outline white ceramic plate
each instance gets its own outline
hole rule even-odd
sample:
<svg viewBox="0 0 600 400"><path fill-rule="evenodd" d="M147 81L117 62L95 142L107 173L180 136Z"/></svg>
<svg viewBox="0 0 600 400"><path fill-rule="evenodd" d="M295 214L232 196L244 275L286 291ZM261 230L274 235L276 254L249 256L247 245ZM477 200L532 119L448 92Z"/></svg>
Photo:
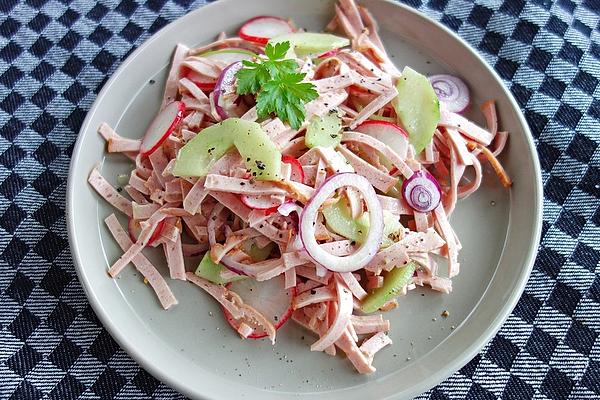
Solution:
<svg viewBox="0 0 600 400"><path fill-rule="evenodd" d="M221 317L219 306L192 284L178 281L169 282L180 304L169 311L163 311L151 291L130 267L115 280L109 278L105 270L121 254L102 221L113 211L86 184L87 177L93 166L100 162L103 175L115 184L117 173L129 173L130 163L120 156L106 156L104 143L95 130L105 120L123 135L134 138L141 136L158 107L172 50L177 42L193 45L210 42L221 29L233 34L242 22L253 16L266 14L292 17L300 27L320 31L332 15L332 2L319 0L221 0L190 13L161 30L130 56L105 85L83 124L73 155L68 188L68 220L71 249L80 280L96 313L117 342L148 371L172 387L193 398L236 398L261 399L287 398L292 394L301 399L342 399L409 398L432 387L467 363L497 331L516 303L526 282L536 251L540 230L542 192L538 162L527 125L514 100L496 75L476 53L449 30L407 7L387 1L367 0L363 2L377 17L385 45L399 68L409 65L425 74L448 72L462 77L471 87L475 105L491 98L496 99L502 128L511 134L503 162L515 183L510 191L504 190L493 173L487 170L481 190L460 204L451 219L465 247L460 254L461 273L454 281L454 293L446 295L419 289L402 299L399 309L391 312L393 346L379 353L375 359L376 373L370 376L359 376L345 359L308 351L313 337L290 322L278 332L278 343L272 348L266 341L240 340ZM148 253L158 265L165 265L159 253ZM448 318L439 317L443 309L451 312ZM477 112L472 112L471 118L483 122Z"/></svg>

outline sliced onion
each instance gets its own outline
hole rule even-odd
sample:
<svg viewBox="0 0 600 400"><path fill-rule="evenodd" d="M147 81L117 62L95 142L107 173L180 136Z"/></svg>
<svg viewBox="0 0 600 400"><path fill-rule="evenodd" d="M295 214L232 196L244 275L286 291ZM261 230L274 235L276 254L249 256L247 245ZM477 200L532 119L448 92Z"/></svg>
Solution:
<svg viewBox="0 0 600 400"><path fill-rule="evenodd" d="M314 261L332 271L339 272L351 272L363 268L376 254L379 248L383 233L383 212L375 191L367 179L354 173L340 173L332 176L324 182L305 206L300 219L300 237L307 252ZM347 186L354 187L362 193L369 212L369 231L364 242L358 250L351 255L343 257L335 256L321 248L315 238L315 227L320 207L336 190Z"/></svg>
<svg viewBox="0 0 600 400"><path fill-rule="evenodd" d="M232 117L238 117L242 115L241 111L235 103L238 97L235 91L236 74L243 66L242 62L238 61L231 64L222 71L216 83L213 93L216 111L223 120Z"/></svg>
<svg viewBox="0 0 600 400"><path fill-rule="evenodd" d="M447 109L452 112L461 113L465 111L469 105L470 101L469 89L465 83L460 79L451 75L439 74L441 75L434 75L429 77L429 80L439 100L445 104Z"/></svg>
<svg viewBox="0 0 600 400"><path fill-rule="evenodd" d="M419 212L429 212L435 209L439 204L441 200L441 189L439 184L435 178L430 173L425 170L421 170L416 172L409 178L404 181L402 187L402 194L405 200L410 207Z"/></svg>

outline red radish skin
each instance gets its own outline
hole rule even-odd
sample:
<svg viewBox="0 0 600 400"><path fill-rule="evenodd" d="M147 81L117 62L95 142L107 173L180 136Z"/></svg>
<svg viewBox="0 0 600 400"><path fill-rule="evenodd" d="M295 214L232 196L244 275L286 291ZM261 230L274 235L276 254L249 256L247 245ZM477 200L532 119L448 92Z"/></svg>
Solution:
<svg viewBox="0 0 600 400"><path fill-rule="evenodd" d="M184 117L185 104L179 101L174 101L163 108L150 124L143 138L140 150L140 154L143 156L148 156L158 149Z"/></svg>
<svg viewBox="0 0 600 400"><path fill-rule="evenodd" d="M319 59L325 59L337 55L340 51L342 49L336 48L323 53L316 57Z"/></svg>
<svg viewBox="0 0 600 400"><path fill-rule="evenodd" d="M191 71L185 76L189 79L197 86L202 90L205 91L212 91L214 88L216 84L216 80L214 81L206 81L202 80L200 76L195 72Z"/></svg>
<svg viewBox="0 0 600 400"><path fill-rule="evenodd" d="M242 39L252 42L262 44L267 44L270 38L277 36L294 32L294 30L290 23L285 19L279 17L269 16L258 16L249 20L240 28L239 35Z"/></svg>
<svg viewBox="0 0 600 400"><path fill-rule="evenodd" d="M253 209L264 210L268 214L274 213L281 204L272 200L271 201L271 196L262 196L240 195L240 200L248 207ZM305 176L303 168L300 162L296 158L285 155L282 158L282 162L290 164L292 168L291 176L291 180L302 183L304 183ZM288 198L286 201L290 201Z"/></svg>
<svg viewBox="0 0 600 400"><path fill-rule="evenodd" d="M385 126L393 129L397 131L397 133L404 135L407 139L409 137L408 133L402 128L396 124L393 123L388 121L376 120L367 120L361 124L355 129L360 132L363 132L359 130L362 128L360 127L379 126ZM366 133L368 132L364 132L362 133Z"/></svg>
<svg viewBox="0 0 600 400"><path fill-rule="evenodd" d="M248 207L253 209L262 210L270 210L274 208L276 210L280 203L275 201L271 200L271 196L250 195L240 194L240 200Z"/></svg>
<svg viewBox="0 0 600 400"><path fill-rule="evenodd" d="M296 158L286 155L282 155L282 162L286 163L291 165L292 169L291 178L292 180L297 182L304 183L305 177L304 171L301 163Z"/></svg>
<svg viewBox="0 0 600 400"><path fill-rule="evenodd" d="M288 307L281 312L277 314L275 319L269 314L268 310L260 309L260 305L254 304L249 297L249 292L242 293L235 290L235 286L247 284L250 281L240 281L227 284L226 287L239 295L245 303L253 307L264 315L268 319L272 322L276 330L285 324L289 319L293 312L293 301L297 294L297 288L293 287L289 289L285 289L285 281L283 275L280 275L265 282L258 282L258 284L269 285L280 283L280 290L275 291L276 296L281 294L281 298L276 299L280 304L287 301ZM240 324L228 311L222 308L225 318L236 332ZM247 337L253 339L259 339L267 336L267 332L255 331ZM259 295L256 291L252 291L252 295Z"/></svg>
<svg viewBox="0 0 600 400"><path fill-rule="evenodd" d="M139 222L130 217L128 224L128 232L131 240L135 243L138 237L141 230L140 225L139 227ZM161 220L158 224L148 242L146 246L151 246L160 236L164 228L166 220Z"/></svg>

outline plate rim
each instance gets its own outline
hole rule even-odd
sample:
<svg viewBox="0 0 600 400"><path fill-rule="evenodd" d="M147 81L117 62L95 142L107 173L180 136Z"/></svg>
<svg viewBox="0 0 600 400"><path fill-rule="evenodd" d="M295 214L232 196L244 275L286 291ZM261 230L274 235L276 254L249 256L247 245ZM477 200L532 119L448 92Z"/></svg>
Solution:
<svg viewBox="0 0 600 400"><path fill-rule="evenodd" d="M465 40L449 28L418 10L402 3L392 0L378 0L400 8L425 24L431 24L458 43L485 68L486 72L497 82L512 108L516 111L517 120L523 128L523 134L529 151L532 155L535 203L533 204L534 222L532 233L532 242L524 258L526 262L512 292L494 319L493 324L482 330L478 340L468 345L460 357L456 357L448 364L406 390L405 395L412 397L431 389L452 375L472 359L498 332L513 310L521 296L529 279L537 253L541 236L543 209L543 189L540 164L532 134L520 106L497 73L481 55ZM88 111L79 131L70 161L66 192L66 207L65 212L69 245L74 267L87 299L104 327L121 347L143 368L168 386L187 396L198 398L209 398L194 387L181 382L172 374L165 372L152 362L150 358L140 351L121 329L111 321L111 317L102 306L83 270L82 256L74 234L75 226L73 215L75 184L73 170L77 164L83 143L83 133L89 129L92 118L110 88L124 71L144 50L181 20L185 18L190 18L208 8L222 7L239 0L219 0L221 1L203 5L175 19L152 35L132 52L111 75L99 93ZM465 322L485 296L489 288L489 283L481 298L466 317ZM497 268L490 280L490 284L497 272Z"/></svg>

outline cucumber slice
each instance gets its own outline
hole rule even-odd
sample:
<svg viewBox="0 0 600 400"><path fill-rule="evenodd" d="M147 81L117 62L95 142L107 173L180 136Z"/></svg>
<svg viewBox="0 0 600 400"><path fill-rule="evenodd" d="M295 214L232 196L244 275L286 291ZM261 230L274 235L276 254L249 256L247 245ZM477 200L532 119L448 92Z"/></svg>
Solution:
<svg viewBox="0 0 600 400"><path fill-rule="evenodd" d="M352 218L349 207L345 199L340 199L338 202L330 206L324 208L322 212L325 218L327 227L334 232L358 243L362 243L368 232L369 226L368 213L363 213L360 218L356 219Z"/></svg>
<svg viewBox="0 0 600 400"><path fill-rule="evenodd" d="M361 309L364 313L371 313L376 311L385 304L385 303L398 295L404 286L405 286L412 280L413 274L417 266L413 261L404 266L392 269L384 278L383 286L372 291L369 294L362 302Z"/></svg>
<svg viewBox="0 0 600 400"><path fill-rule="evenodd" d="M231 282L247 278L241 275L230 279L223 279L220 273L227 268L219 264L214 263L210 257L209 252L206 252L203 257L195 272L196 275L207 280L216 284L225 284Z"/></svg>
<svg viewBox="0 0 600 400"><path fill-rule="evenodd" d="M257 123L236 118L230 118L204 129L200 134L196 136L179 151L173 172L174 176L205 176L216 161L220 158L233 146L237 148L251 174L258 180L278 180L281 167L281 153L267 135Z"/></svg>
<svg viewBox="0 0 600 400"><path fill-rule="evenodd" d="M435 92L428 79L423 75L415 71L409 67L405 67L399 80L397 86L398 94L393 103L399 121L409 134L409 141L414 147L417 154L421 152L427 145L432 140L435 130L440 119L439 100Z"/></svg>
<svg viewBox="0 0 600 400"><path fill-rule="evenodd" d="M400 222L397 216L386 210L383 210L384 229L381 246L383 248L388 247L394 243L391 237L393 233L394 234L400 231L403 227Z"/></svg>
<svg viewBox="0 0 600 400"><path fill-rule="evenodd" d="M280 178L281 164L281 153L269 137L262 129L259 124L251 121L253 128L243 129L241 133L234 135L233 143L242 157L252 176L259 180L275 180ZM247 125L248 121L243 121L247 124L239 124L242 125Z"/></svg>
<svg viewBox="0 0 600 400"><path fill-rule="evenodd" d="M245 241L243 248L244 252L250 256L254 262L260 262L268 259L276 243L271 242L261 249L254 241Z"/></svg>
<svg viewBox="0 0 600 400"><path fill-rule="evenodd" d="M359 219L352 218L350 209L346 199L340 199L338 202L323 209L323 214L325 218L327 227L332 231L351 240L355 241L359 244L363 242L368 232L369 226L368 212L364 212ZM382 239L381 247L387 247L395 242L389 236L403 228L397 217L390 212L384 209L383 213L384 225L384 231Z"/></svg>
<svg viewBox="0 0 600 400"><path fill-rule="evenodd" d="M308 148L312 148L317 146L328 147L335 147L341 142L342 134L341 136L342 124L341 119L336 111L333 111L321 117L315 116L311 121L308 127L305 136L305 143Z"/></svg>
<svg viewBox="0 0 600 400"><path fill-rule="evenodd" d="M273 44L287 41L290 42L291 49L300 57L317 53L319 54L331 50L347 46L350 44L349 39L331 34L308 32L301 32L297 33L292 33L278 36L269 40L269 43Z"/></svg>

